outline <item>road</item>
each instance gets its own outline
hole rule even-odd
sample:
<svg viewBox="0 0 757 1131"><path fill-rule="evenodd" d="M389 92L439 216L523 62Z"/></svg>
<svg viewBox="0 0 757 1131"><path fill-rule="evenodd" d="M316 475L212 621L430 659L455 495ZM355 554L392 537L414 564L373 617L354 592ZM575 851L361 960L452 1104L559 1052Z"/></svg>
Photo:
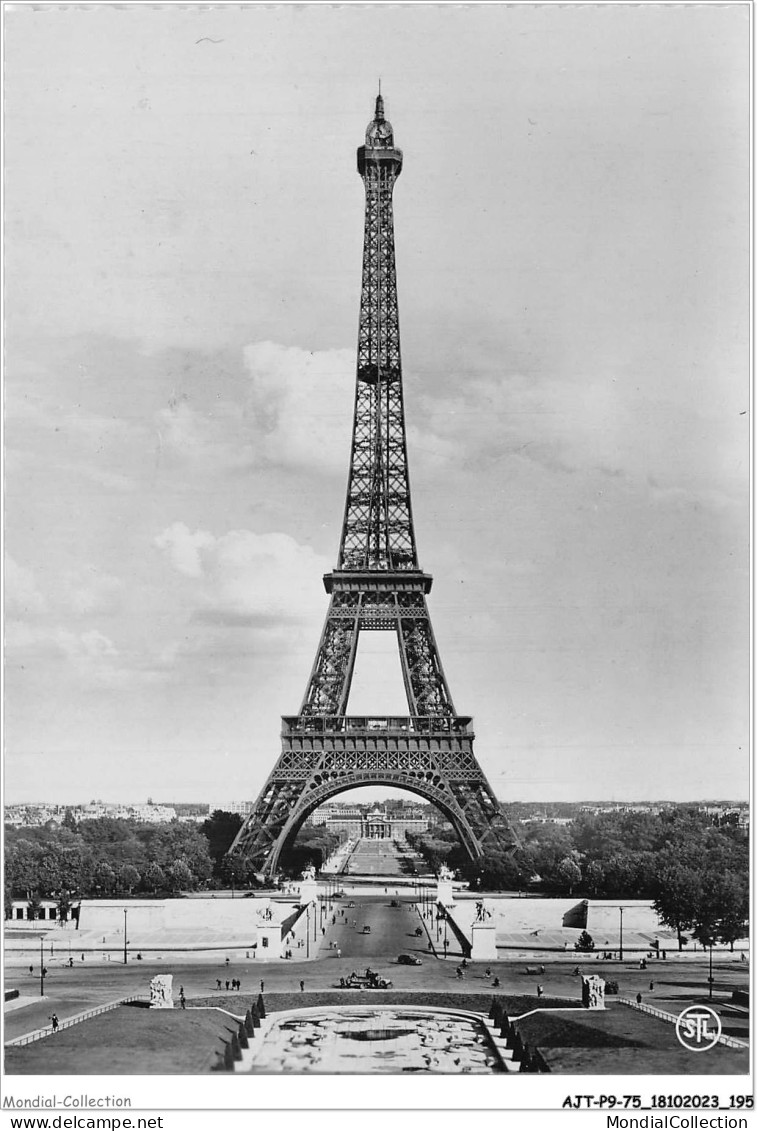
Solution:
<svg viewBox="0 0 757 1131"><path fill-rule="evenodd" d="M337 917L337 925L329 926L326 938L326 948L321 950L322 955L328 955L328 943L333 940L337 943L344 959L395 961L399 953L417 953L421 956L428 956L427 945L428 939L424 931L423 938L416 937L415 932L421 921L410 899L403 900L384 894L379 896L364 896L354 901L355 907L343 907L344 914ZM392 898L398 906L392 906Z"/></svg>

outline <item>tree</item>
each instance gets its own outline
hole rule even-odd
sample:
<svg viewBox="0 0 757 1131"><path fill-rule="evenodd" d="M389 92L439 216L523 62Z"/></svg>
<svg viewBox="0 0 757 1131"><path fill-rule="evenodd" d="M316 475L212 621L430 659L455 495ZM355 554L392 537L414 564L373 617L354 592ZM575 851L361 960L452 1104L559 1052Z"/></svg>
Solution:
<svg viewBox="0 0 757 1131"><path fill-rule="evenodd" d="M581 868L572 857L568 856L562 859L557 867L557 874L560 879L569 889L568 894L572 895L574 886L580 882L582 877Z"/></svg>
<svg viewBox="0 0 757 1131"><path fill-rule="evenodd" d="M178 891L184 889L188 889L194 887L194 878L192 872L184 859L179 859L169 866L167 873L167 877L171 891Z"/></svg>
<svg viewBox="0 0 757 1131"><path fill-rule="evenodd" d="M132 891L140 882L140 872L132 865L126 864L121 866L118 872L118 883L121 889L125 890L130 895Z"/></svg>
<svg viewBox="0 0 757 1131"><path fill-rule="evenodd" d="M716 895L717 923L717 932L720 940L729 944L732 952L735 940L746 937L748 929L747 923L749 914L749 887L748 878L726 870L720 879Z"/></svg>
<svg viewBox="0 0 757 1131"><path fill-rule="evenodd" d="M693 927L696 910L702 903L702 888L701 883L702 869L693 862L679 859L673 849L669 849L660 854L656 885L656 893L653 906L662 924L676 929L679 951L683 948L682 934Z"/></svg>
<svg viewBox="0 0 757 1131"><path fill-rule="evenodd" d="M574 945L574 949L582 951L589 951L593 950L595 945L592 936L584 929Z"/></svg>
<svg viewBox="0 0 757 1131"><path fill-rule="evenodd" d="M39 862L40 854L38 845L22 837L14 844L6 849L6 875L14 893L19 898L27 895L39 886Z"/></svg>
<svg viewBox="0 0 757 1131"><path fill-rule="evenodd" d="M39 912L42 905L40 896L37 891L33 891L29 895L27 903L27 920L36 920L39 916Z"/></svg>
<svg viewBox="0 0 757 1131"><path fill-rule="evenodd" d="M146 868L142 878L143 886L149 891L155 892L166 889L166 876L159 864L152 862Z"/></svg>
<svg viewBox="0 0 757 1131"><path fill-rule="evenodd" d="M242 824L242 817L238 814L220 810L215 810L201 825L199 831L206 839L208 843L208 850L213 863L214 874L218 875L218 868Z"/></svg>
<svg viewBox="0 0 757 1131"><path fill-rule="evenodd" d="M680 950L682 946L682 931L686 930L704 947L709 947L720 941L732 944L736 939L745 935L749 906L748 876L738 871L720 867L717 858L713 859L708 851L691 849L688 858L674 860L674 850L668 851L658 874L659 890L653 904L662 922L677 929Z"/></svg>
<svg viewBox="0 0 757 1131"><path fill-rule="evenodd" d="M601 864L597 860L592 860L587 866L585 872L585 879L587 888L590 895L596 897L598 893L602 891L604 886L604 870Z"/></svg>
<svg viewBox="0 0 757 1131"><path fill-rule="evenodd" d="M98 890L105 895L111 894L115 890L117 877L115 872L111 866L105 861L100 861L95 867L93 871L93 883L96 891Z"/></svg>
<svg viewBox="0 0 757 1131"><path fill-rule="evenodd" d="M66 810L61 826L61 827L69 830L74 833L76 833L78 828L76 820L71 809L70 808Z"/></svg>
<svg viewBox="0 0 757 1131"><path fill-rule="evenodd" d="M183 860L195 880L203 884L213 872L213 862L209 853L207 840L196 826L173 821L169 825L155 826L151 833L145 834L148 839L147 847L150 859L159 864L165 870L178 860Z"/></svg>
<svg viewBox="0 0 757 1131"><path fill-rule="evenodd" d="M66 922L72 907L72 899L70 890L64 888L56 894L56 901L58 920L60 922Z"/></svg>

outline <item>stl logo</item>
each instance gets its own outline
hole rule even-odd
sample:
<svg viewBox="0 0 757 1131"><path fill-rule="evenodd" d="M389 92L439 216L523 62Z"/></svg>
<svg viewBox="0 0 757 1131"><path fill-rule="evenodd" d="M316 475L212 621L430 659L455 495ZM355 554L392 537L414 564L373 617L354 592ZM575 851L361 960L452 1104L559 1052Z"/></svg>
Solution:
<svg viewBox="0 0 757 1131"><path fill-rule="evenodd" d="M686 1048L695 1052L705 1051L713 1047L719 1040L722 1028L720 1019L717 1013L707 1006L692 1006L681 1012L676 1021L676 1034L680 1043Z"/></svg>

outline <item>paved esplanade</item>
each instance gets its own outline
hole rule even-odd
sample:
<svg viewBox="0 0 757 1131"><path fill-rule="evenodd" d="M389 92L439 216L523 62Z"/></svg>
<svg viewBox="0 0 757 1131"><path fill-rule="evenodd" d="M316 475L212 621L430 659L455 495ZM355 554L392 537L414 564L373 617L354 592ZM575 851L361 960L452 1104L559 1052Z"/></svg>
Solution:
<svg viewBox="0 0 757 1131"><path fill-rule="evenodd" d="M360 839L346 864L345 875L371 875L398 876L416 874L417 866L422 866L422 861L405 846L401 846L389 839Z"/></svg>

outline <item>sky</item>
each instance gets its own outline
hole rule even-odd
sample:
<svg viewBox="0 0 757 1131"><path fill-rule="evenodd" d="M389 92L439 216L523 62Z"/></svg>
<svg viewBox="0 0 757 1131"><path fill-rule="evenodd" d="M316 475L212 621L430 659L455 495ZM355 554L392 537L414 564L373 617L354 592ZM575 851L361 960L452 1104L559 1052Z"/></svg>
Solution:
<svg viewBox="0 0 757 1131"><path fill-rule="evenodd" d="M365 194L354 164L381 79L388 117L405 156L394 207L409 460L420 565L435 578L428 606L456 710L475 719L477 758L501 800L746 798L748 791L749 629L749 6L362 6L6 9L5 801L254 799L280 753L280 716L298 712L328 605L320 577L336 564L349 457ZM402 712L392 638L363 633L350 711Z"/></svg>

